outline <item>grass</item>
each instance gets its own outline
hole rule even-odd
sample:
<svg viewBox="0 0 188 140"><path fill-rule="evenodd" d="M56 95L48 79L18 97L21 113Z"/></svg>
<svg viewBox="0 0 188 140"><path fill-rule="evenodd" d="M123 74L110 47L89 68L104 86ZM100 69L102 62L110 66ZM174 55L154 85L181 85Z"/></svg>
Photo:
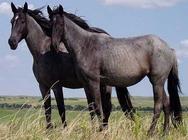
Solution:
<svg viewBox="0 0 188 140"><path fill-rule="evenodd" d="M46 131L45 126L45 119L43 109L32 109L26 110L28 109L18 110L9 110L1 109L0 123L0 140L26 140L24 139L32 140L41 140L45 139L54 140L54 139L59 140L103 140L103 139L108 140L144 140L148 139L155 140L163 139L172 140L176 139L177 140L187 140L188 138L187 130L188 122L188 114L184 112L184 127L175 130L171 124L170 135L163 137L162 134L163 115L162 114L157 126L155 134L153 137L147 137L146 133L150 125L152 114L148 113L138 112L138 115L136 117L136 122L132 122L131 120L126 119L122 112L113 112L110 118L109 124L109 128L101 132L98 131L98 123L97 121L91 124L89 114L88 112L67 111L68 127L63 130L57 110L53 110L53 118L52 116L53 123L56 127L50 131Z"/></svg>
<svg viewBox="0 0 188 140"><path fill-rule="evenodd" d="M66 114L68 124L67 128L63 129L61 123L60 118L56 109L53 110L52 115L52 120L55 128L49 131L45 130L45 118L43 109L35 109L33 108L29 109L0 109L0 140L55 140L117 140L164 140L188 140L188 135L187 131L188 127L188 113L184 112L183 116L184 120L184 126L176 130L171 124L170 127L170 133L166 136L162 136L163 118L162 114L160 118L156 130L155 135L151 137L147 137L147 131L150 125L152 117L152 112L139 112L136 116L136 122L133 122L126 118L121 111L116 111L112 112L109 122L109 128L101 132L98 131L98 123L97 121L91 124L89 113L84 111L67 111ZM10 103L23 103L27 102L35 104L41 104L40 98L37 97L33 98L31 97L20 99L20 97L10 97L5 99L0 98L0 103L8 101ZM147 98L134 97L134 106L144 106L139 104L144 101L146 106L152 106L151 99ZM80 104L85 105L86 103L85 99L67 99L65 104L76 105ZM116 105L118 105L117 101L114 97L112 102ZM183 105L187 105L187 103L184 97Z"/></svg>

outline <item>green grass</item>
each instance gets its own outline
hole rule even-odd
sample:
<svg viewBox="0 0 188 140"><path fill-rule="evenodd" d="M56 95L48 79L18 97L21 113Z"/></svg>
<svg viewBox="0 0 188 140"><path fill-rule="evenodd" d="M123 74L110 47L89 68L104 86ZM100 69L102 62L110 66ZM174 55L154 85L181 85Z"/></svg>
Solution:
<svg viewBox="0 0 188 140"><path fill-rule="evenodd" d="M0 123L9 121L11 117L11 115L15 114L17 111L18 110L10 110L4 109L0 109Z"/></svg>

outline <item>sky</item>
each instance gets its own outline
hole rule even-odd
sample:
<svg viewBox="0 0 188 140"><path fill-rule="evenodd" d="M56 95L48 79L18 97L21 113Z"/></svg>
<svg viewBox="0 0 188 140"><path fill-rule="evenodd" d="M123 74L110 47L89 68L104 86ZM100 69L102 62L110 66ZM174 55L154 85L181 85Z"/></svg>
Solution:
<svg viewBox="0 0 188 140"><path fill-rule="evenodd" d="M179 73L183 94L183 96L188 96L188 0L52 0L27 0L28 4L31 9L49 5L52 7L62 3L65 11L71 12L83 18L92 26L99 27L105 30L114 37L127 37L138 36L148 34L155 34L167 42L169 46L175 49L177 55L179 67ZM0 0L0 96L5 95L9 96L16 95L37 96L41 95L39 90L37 81L36 81L32 71L32 57L24 40L20 43L16 51L11 50L7 42L10 35L11 26L10 21L12 14L10 6L10 1ZM129 88L130 92L132 96L153 96L151 85L146 77L139 83ZM64 93L65 97L85 97L84 91L82 89L78 90L64 89ZM23 6L26 1L20 0L13 0L15 5ZM44 8L44 12L47 16L46 8ZM114 90L112 95L115 95Z"/></svg>

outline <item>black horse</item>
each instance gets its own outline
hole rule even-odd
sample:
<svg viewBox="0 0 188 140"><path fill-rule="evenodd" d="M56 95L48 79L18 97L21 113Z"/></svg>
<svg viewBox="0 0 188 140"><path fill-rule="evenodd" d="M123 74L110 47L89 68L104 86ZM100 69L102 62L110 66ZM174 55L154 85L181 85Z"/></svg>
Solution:
<svg viewBox="0 0 188 140"><path fill-rule="evenodd" d="M49 6L48 9L49 17L53 24L52 37L52 45L58 47L62 41L76 63L75 66L77 70L77 74L82 80L85 89L89 90L92 95L95 95L95 103L98 115L103 115L102 108L100 89L100 84L115 86L130 86L135 84L142 80L146 76L148 77L153 87L154 99L154 114L152 123L148 132L149 135L153 134L156 125L162 109L163 109L165 118L164 123L164 132L167 133L169 129L169 116L172 114L177 125L182 123L182 110L178 92L180 88L178 74L177 59L173 49L169 48L166 42L154 35L150 35L128 38L115 38L102 34L97 34L93 32L90 32L81 27L67 16L61 5L52 11ZM168 78L168 90L170 98L170 103L164 89L164 84Z"/></svg>
<svg viewBox="0 0 188 140"><path fill-rule="evenodd" d="M18 10L12 2L11 5L14 16L11 21L12 25L12 29L10 38L9 42L11 49L15 50L17 47L19 42L24 38L30 51L33 57L34 62L33 65L33 72L39 84L43 99L45 99L44 105L47 124L47 128L52 128L51 119L51 101L50 90L51 88L54 92L60 116L63 124L66 126L65 117L65 111L63 94L62 87L72 88L75 89L79 88L83 88L83 85L77 77L75 71L72 58L66 50L63 44L61 44L59 49L60 53L56 53L51 46L51 25L48 19L45 18L40 10L41 9L31 10L27 9L27 2L24 6L24 8L18 8ZM116 87L118 98L124 112L130 112L133 108L129 97L128 90L125 88ZM106 115L104 119L108 119L111 109L111 100L110 102L111 94L111 87L101 85L102 101L104 100L103 105L104 114ZM89 95L88 91L86 90L87 101L88 101L90 111L93 110L92 107L93 97ZM101 29L96 28L92 27L91 29L88 25L88 29L92 32L97 32L103 34L107 33ZM94 112L90 112L92 119L94 116Z"/></svg>

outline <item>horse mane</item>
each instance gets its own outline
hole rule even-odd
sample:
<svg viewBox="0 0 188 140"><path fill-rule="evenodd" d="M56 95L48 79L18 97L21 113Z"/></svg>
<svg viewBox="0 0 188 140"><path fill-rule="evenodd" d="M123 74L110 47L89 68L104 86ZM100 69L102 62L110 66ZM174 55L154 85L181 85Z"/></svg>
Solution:
<svg viewBox="0 0 188 140"><path fill-rule="evenodd" d="M86 21L85 19L84 21L84 19L80 17L75 15L76 14L69 13L64 11L64 15L80 27L84 29L85 30L90 31L88 32L103 33L109 35L105 30L95 27L90 27ZM59 11L58 7L57 9L56 7L53 11L53 13L58 13Z"/></svg>
<svg viewBox="0 0 188 140"><path fill-rule="evenodd" d="M75 15L76 14L68 13L64 11L65 16L75 23L82 28L88 31L93 32L100 33L104 33L108 35L109 35L105 30L95 27L90 27L86 21L87 20L85 20L80 17Z"/></svg>

